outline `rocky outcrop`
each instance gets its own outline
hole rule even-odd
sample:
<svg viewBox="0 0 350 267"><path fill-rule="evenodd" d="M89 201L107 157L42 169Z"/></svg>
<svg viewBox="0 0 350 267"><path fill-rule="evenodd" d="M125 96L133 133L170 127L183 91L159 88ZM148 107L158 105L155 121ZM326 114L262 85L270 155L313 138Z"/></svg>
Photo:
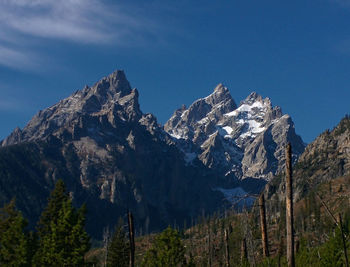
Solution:
<svg viewBox="0 0 350 267"><path fill-rule="evenodd" d="M237 107L227 88L220 83L210 96L195 101L187 110L184 106L177 110L163 128L172 136L180 149L187 155L192 154L192 159L198 158L205 165L224 175L234 175L237 179L252 178L262 178L267 180L280 171L284 165L284 147L290 141L294 148L294 160L303 152L305 146L301 138L295 132L294 125L289 115L283 115L280 107L273 107L269 98L264 99L254 91Z"/></svg>
<svg viewBox="0 0 350 267"><path fill-rule="evenodd" d="M305 150L295 165L293 175L295 183L295 190L294 188L295 199L298 200L305 196L311 191L315 189L320 183L327 182L333 179L350 174L350 120L347 115L333 130L327 130L319 136L305 148ZM270 182L266 189L267 196L270 198L275 197L283 199L284 184L285 184L284 175L275 178Z"/></svg>

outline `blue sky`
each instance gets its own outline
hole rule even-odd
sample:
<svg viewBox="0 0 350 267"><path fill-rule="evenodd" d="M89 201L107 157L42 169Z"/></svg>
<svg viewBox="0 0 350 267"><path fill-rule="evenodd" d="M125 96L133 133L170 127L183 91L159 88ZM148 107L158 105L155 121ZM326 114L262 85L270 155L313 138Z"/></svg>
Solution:
<svg viewBox="0 0 350 267"><path fill-rule="evenodd" d="M228 88L237 103L254 90L265 97L270 97L273 104L281 106L284 113L290 114L295 122L296 130L306 142L310 142L327 128L333 128L345 114L350 113L350 0L280 1L221 1L149 0L145 1L61 0L0 0L0 139L4 138L17 126L23 127L37 111L58 102L86 84L90 85L117 69L124 69L132 86L139 89L141 109L156 115L160 123L164 123L181 104L190 105L195 99L208 95L218 83L223 82Z"/></svg>

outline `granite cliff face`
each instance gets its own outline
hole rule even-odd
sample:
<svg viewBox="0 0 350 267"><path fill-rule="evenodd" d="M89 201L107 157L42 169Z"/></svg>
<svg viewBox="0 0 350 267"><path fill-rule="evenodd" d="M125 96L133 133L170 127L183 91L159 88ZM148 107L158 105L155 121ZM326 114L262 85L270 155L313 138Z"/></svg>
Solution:
<svg viewBox="0 0 350 267"><path fill-rule="evenodd" d="M340 123L332 130L327 130L316 138L313 142L308 145L298 160L294 167L293 173L294 185L294 192L296 201L307 195L311 191L315 189L321 183L330 181L336 178L348 175L350 174L350 119L348 115L340 121ZM273 179L266 188L266 193L268 198L272 198L274 197L281 200L284 198L284 190L285 178L283 174Z"/></svg>
<svg viewBox="0 0 350 267"><path fill-rule="evenodd" d="M295 132L294 125L289 115L283 115L280 107L273 107L270 100L253 92L237 107L227 88L220 83L209 96L195 101L187 110L184 106L178 110L174 114L165 125L164 129L173 137L177 145L184 153L188 164L197 158L206 166L224 175L235 177L239 179L249 178L262 178L267 180L280 171L284 165L284 147L290 141L294 148L294 160L303 152L305 146L302 140Z"/></svg>
<svg viewBox="0 0 350 267"><path fill-rule="evenodd" d="M348 175L350 174L350 120L349 116L345 116L333 130L328 130L323 133L310 144L306 147L305 151L301 156L298 162L297 169L298 174L303 168L301 167L312 167L314 170L308 175L312 181L316 181L321 182L341 176Z"/></svg>

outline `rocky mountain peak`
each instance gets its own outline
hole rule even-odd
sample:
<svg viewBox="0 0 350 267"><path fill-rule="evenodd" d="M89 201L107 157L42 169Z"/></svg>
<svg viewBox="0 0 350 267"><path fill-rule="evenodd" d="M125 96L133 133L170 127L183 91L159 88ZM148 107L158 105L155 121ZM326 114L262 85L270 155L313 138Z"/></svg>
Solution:
<svg viewBox="0 0 350 267"><path fill-rule="evenodd" d="M269 98L264 98L254 91L237 106L233 100L227 87L219 83L211 95L196 101L186 110L176 111L163 128L177 140L185 140L193 145L186 144L182 141L177 142L181 150L188 154L197 153L197 157L209 168L219 167L218 171L233 174L239 178L251 177L267 179L283 167L284 160L282 151L287 142L292 142L296 150L295 157L301 154L305 146L300 137L295 134L294 125L289 115L283 115L280 107L273 107Z"/></svg>
<svg viewBox="0 0 350 267"><path fill-rule="evenodd" d="M232 106L233 109L234 107L235 109L236 105L227 87L220 83L215 88L212 94L211 94L205 98L204 97L205 102L206 102L212 105L225 104L222 102L229 102Z"/></svg>
<svg viewBox="0 0 350 267"><path fill-rule="evenodd" d="M242 105L251 106L261 106L261 105L266 109L272 109L272 106L271 101L268 97L263 99L263 97L259 94L255 92L250 93L245 99L241 101L239 107L244 106Z"/></svg>
<svg viewBox="0 0 350 267"><path fill-rule="evenodd" d="M93 86L94 90L93 89L93 94L103 96L109 96L112 98L118 97L121 98L131 93L131 87L125 75L124 71L120 70L117 70L112 73L106 77L103 78L99 81Z"/></svg>
<svg viewBox="0 0 350 267"><path fill-rule="evenodd" d="M103 78L91 87L85 86L82 90L78 90L70 96L60 101L56 104L44 110L38 112L24 128L23 130L16 130L2 142L3 146L27 141L31 141L39 139L44 139L51 135L60 135L64 132L70 132L74 136L74 129L80 128L97 118L105 116L106 119L101 118L100 121L107 121L115 126L117 121L136 120L140 119L142 115L139 105L138 98L139 95L137 89L132 89L123 70L116 70L111 74ZM93 126L89 126L92 132L97 123Z"/></svg>
<svg viewBox="0 0 350 267"><path fill-rule="evenodd" d="M226 87L221 83L220 83L214 88L214 92L227 91L228 90L227 87Z"/></svg>
<svg viewBox="0 0 350 267"><path fill-rule="evenodd" d="M250 104L248 105L254 104L252 103L259 101L257 102L262 102L263 99L262 96L255 92L253 92L249 94L245 100L241 101L240 105L243 104Z"/></svg>
<svg viewBox="0 0 350 267"><path fill-rule="evenodd" d="M215 97L225 96L230 97L230 94L228 88L221 83L219 83L214 89L213 94L211 94L217 96Z"/></svg>
<svg viewBox="0 0 350 267"><path fill-rule="evenodd" d="M215 129L214 125L227 113L233 110L237 107L227 87L219 83L215 88L212 94L204 98L200 98L191 104L188 109L184 106L174 112L173 116L165 123L164 128L169 134L176 138L180 138L184 139L193 138L200 140L200 136L198 136L201 132L212 133ZM199 127L202 131L197 131Z"/></svg>

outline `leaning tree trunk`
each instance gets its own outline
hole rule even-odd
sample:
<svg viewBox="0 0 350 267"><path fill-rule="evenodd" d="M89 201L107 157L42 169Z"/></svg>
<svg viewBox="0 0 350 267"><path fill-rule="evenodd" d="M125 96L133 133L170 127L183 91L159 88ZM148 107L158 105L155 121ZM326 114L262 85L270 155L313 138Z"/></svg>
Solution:
<svg viewBox="0 0 350 267"><path fill-rule="evenodd" d="M295 266L294 249L294 230L293 223L294 219L293 210L293 191L292 168L292 161L291 148L291 144L289 143L286 148L286 216L287 238L287 258L288 266L293 267Z"/></svg>
<svg viewBox="0 0 350 267"><path fill-rule="evenodd" d="M130 249L129 260L129 267L134 267L135 250L134 233L134 227L133 216L131 212L129 210L128 214L128 218L129 234Z"/></svg>
<svg viewBox="0 0 350 267"><path fill-rule="evenodd" d="M261 232L262 238L263 254L265 258L269 257L268 238L267 231L266 214L265 203L264 194L262 193L259 198L260 217Z"/></svg>

